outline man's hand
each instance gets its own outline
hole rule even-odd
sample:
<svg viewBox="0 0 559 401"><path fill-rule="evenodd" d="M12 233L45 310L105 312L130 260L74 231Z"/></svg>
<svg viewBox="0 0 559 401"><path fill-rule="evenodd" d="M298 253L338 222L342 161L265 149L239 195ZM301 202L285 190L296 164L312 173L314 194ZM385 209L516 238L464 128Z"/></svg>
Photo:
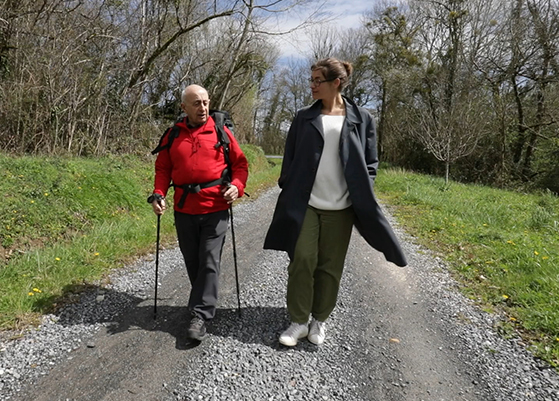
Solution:
<svg viewBox="0 0 559 401"><path fill-rule="evenodd" d="M166 204L165 199L160 199L162 200L155 200L152 202L152 206L153 210L156 215L163 215L166 209Z"/></svg>
<svg viewBox="0 0 559 401"><path fill-rule="evenodd" d="M235 185L229 184L228 186L221 189L221 191L223 194L224 198L227 202L229 204L233 203L238 197L239 192L237 187Z"/></svg>
<svg viewBox="0 0 559 401"><path fill-rule="evenodd" d="M166 209L166 204L165 197L159 194L158 194L153 193L148 199L148 203L151 203L153 210L156 215L162 215Z"/></svg>

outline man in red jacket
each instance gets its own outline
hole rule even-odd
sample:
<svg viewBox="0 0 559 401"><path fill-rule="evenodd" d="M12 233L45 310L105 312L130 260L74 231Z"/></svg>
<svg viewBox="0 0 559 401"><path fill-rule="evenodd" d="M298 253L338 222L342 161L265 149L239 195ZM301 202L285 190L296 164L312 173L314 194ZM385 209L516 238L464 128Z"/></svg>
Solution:
<svg viewBox="0 0 559 401"><path fill-rule="evenodd" d="M181 107L187 117L175 125L180 129L177 137L172 141L171 146L159 152L155 164L155 182L153 194L150 200L155 214L162 215L166 208L165 197L172 181L174 188L174 214L179 246L184 258L191 286L188 306L191 316L187 337L201 341L206 335L206 323L215 316L218 293L218 284L221 254L228 225L229 211L230 204L243 195L248 175L248 162L231 132L225 128L230 141L229 157L231 172L224 171L228 168L224 155L223 146L219 146L215 123L209 112L210 99L206 90L199 85L190 85L183 90ZM163 147L168 139L168 135L161 140Z"/></svg>

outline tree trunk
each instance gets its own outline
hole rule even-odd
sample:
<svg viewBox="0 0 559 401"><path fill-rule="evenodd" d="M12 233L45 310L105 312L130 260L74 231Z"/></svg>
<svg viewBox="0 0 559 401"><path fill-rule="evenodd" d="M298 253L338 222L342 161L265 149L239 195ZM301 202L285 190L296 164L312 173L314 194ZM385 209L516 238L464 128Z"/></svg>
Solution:
<svg viewBox="0 0 559 401"><path fill-rule="evenodd" d="M526 140L526 131L527 129L525 125L523 105L520 96L516 80L516 74L511 77L514 95L517 111L517 125L518 135L516 140L513 146L513 162L516 166L521 160L522 153Z"/></svg>
<svg viewBox="0 0 559 401"><path fill-rule="evenodd" d="M378 130L377 131L378 141L377 147L378 145L378 153L380 159L384 153L384 149L383 142L385 130L387 115L387 90L386 86L387 86L386 80L383 80L382 87L382 95L381 110L379 118Z"/></svg>
<svg viewBox="0 0 559 401"><path fill-rule="evenodd" d="M543 88L540 87L546 84L540 83L538 86L537 100L536 125L532 130L524 158L523 167L523 175L526 180L532 175L531 168L531 164L534 150L538 136L540 133L543 121L544 105L544 99Z"/></svg>
<svg viewBox="0 0 559 401"><path fill-rule="evenodd" d="M254 0L250 0L249 4L247 6L248 10L243 31L240 38L238 43L233 53L233 57L225 78L225 85L218 103L218 109L223 109L227 95L233 76L234 71L240 56L242 47L243 47L250 27L252 13L254 9Z"/></svg>

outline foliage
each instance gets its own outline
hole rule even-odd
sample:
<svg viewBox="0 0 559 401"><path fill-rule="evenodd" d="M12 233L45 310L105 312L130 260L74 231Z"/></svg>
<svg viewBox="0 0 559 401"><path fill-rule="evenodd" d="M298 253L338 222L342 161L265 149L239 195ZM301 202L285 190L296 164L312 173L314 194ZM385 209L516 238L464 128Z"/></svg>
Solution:
<svg viewBox="0 0 559 401"><path fill-rule="evenodd" d="M234 107L240 102L253 103L257 87L277 56L274 47L264 34L260 20L250 14L255 8L253 2L195 0L186 2L118 1L59 2L48 0L40 4L28 1L19 2L0 0L0 144L0 149L19 154L38 154L97 155L146 152L145 145L178 115L182 88L193 83L206 85L215 106L231 111L234 119L247 123L239 138L243 143L252 137L252 109ZM260 1L259 5L269 13L279 12L270 5ZM282 4L286 9L305 3L291 0Z"/></svg>
<svg viewBox="0 0 559 401"><path fill-rule="evenodd" d="M237 135L241 142L261 145L267 153L282 154L287 129L297 110L313 102L307 83L310 65L318 58L333 56L352 62L354 70L344 94L375 113L380 157L389 163L466 182L477 182L503 187L559 190L559 6L557 2L530 0L393 0L376 4L362 16L362 25L348 28L319 23L307 31L311 44L309 52L296 59L282 60L266 28L271 16L280 21L291 10L309 12L313 0L243 1L136 2L132 1L42 2L0 0L0 149L17 154L78 155L143 154L179 112L181 90L188 84L199 83L208 88L213 107L228 110L239 128Z"/></svg>
<svg viewBox="0 0 559 401"><path fill-rule="evenodd" d="M476 0L472 1L452 0L442 2L431 0L410 0L397 6L380 7L369 13L365 21L372 44L370 65L381 79L379 135L381 149L385 161L421 171L451 176L462 181L480 182L498 186L515 186L550 189L556 192L558 159L557 98L559 21L557 3L532 1ZM444 167L434 163L432 157L443 163Z"/></svg>

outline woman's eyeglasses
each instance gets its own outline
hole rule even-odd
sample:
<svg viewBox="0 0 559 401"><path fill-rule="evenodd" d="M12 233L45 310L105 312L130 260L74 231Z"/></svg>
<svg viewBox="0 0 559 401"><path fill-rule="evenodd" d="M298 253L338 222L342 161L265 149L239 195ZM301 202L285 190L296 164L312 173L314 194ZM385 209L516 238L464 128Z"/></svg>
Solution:
<svg viewBox="0 0 559 401"><path fill-rule="evenodd" d="M323 83L325 82L329 82L333 81L338 78L331 79L321 80L317 78L315 79L309 78L311 79L308 79L309 84L312 86L318 87L319 86Z"/></svg>

